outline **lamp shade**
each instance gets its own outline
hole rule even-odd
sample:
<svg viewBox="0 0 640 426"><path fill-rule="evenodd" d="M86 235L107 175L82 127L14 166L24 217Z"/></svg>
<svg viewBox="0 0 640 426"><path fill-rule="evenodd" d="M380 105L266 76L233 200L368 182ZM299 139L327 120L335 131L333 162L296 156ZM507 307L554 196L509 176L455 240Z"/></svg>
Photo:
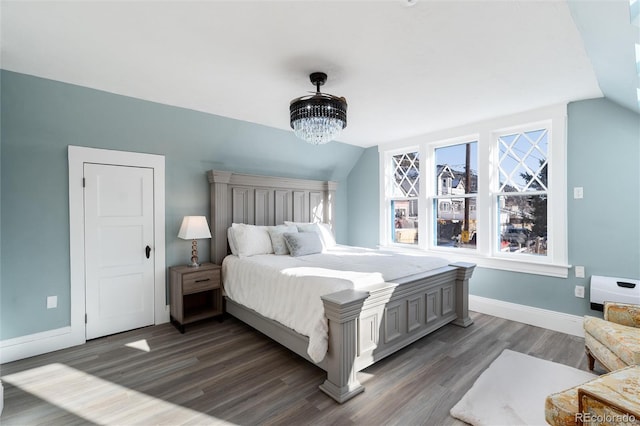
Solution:
<svg viewBox="0 0 640 426"><path fill-rule="evenodd" d="M184 216L178 235L179 238L187 240L203 239L207 238L211 238L211 235L206 218L205 216Z"/></svg>

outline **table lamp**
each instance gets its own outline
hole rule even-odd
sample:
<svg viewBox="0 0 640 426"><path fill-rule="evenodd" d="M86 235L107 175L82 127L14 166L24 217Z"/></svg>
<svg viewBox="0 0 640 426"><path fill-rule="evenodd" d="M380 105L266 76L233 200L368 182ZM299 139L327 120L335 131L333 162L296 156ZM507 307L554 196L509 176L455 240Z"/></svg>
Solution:
<svg viewBox="0 0 640 426"><path fill-rule="evenodd" d="M192 253L190 266L195 267L201 266L198 262L197 239L212 238L207 221L205 216L184 216L178 235L179 238L187 240L192 240Z"/></svg>

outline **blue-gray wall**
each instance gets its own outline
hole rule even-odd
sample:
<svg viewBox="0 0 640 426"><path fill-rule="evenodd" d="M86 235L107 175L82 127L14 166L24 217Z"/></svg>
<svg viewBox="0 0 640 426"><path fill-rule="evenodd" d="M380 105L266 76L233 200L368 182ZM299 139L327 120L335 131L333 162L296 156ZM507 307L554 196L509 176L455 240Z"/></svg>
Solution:
<svg viewBox="0 0 640 426"><path fill-rule="evenodd" d="M640 115L604 99L596 99L569 103L568 108L567 180L568 184L568 247L570 264L585 266L586 278L575 278L571 269L569 279L563 279L478 268L471 281L470 290L474 295L577 315L592 313L589 307L588 290L585 299L575 298L574 293L575 284L589 287L589 275L604 275L640 279L640 151ZM349 177L350 204L349 243L355 245L375 246L371 236L378 236L379 194L372 186L379 180L378 155L371 148L366 150ZM584 198L574 201L572 187L584 187ZM368 220L362 220L364 213L370 214ZM356 202L354 194L361 194Z"/></svg>
<svg viewBox="0 0 640 426"><path fill-rule="evenodd" d="M209 187L205 172L215 169L279 176L338 181L337 201L337 218L347 217L347 177L363 152L362 148L334 142L318 147L299 141L291 132L184 109L163 105L2 70L0 77L1 89L1 200L0 339L7 339L70 325L68 170L67 146L72 145L165 155L166 165L166 266L184 263L190 253L190 243L176 238L183 215L209 215ZM348 223L344 220L337 222L336 236L339 242L348 243ZM58 308L46 310L46 296L58 295ZM207 259L209 255L208 243L199 246L201 258ZM283 114L288 114L285 104Z"/></svg>
<svg viewBox="0 0 640 426"><path fill-rule="evenodd" d="M347 185L349 189L349 195L347 207L349 216L348 229L348 240L350 245L374 248L379 244L379 212L380 206L378 202L379 198L379 189L378 146L366 149L359 160L353 168L348 178Z"/></svg>
<svg viewBox="0 0 640 426"><path fill-rule="evenodd" d="M0 196L0 339L7 339L66 326L69 322L69 246L67 146L72 145L160 154L166 157L166 205L167 265L182 264L189 251L189 243L175 238L183 215L208 214L209 196L205 172L211 169L225 169L260 174L338 181L337 206L337 238L339 242L371 247L378 243L379 204L379 176L377 147L365 149L338 143L315 147L297 140L290 132L188 110L158 104L10 72L2 71L0 75L1 93ZM569 262L586 266L587 279L561 279L478 268L471 282L471 292L476 295L579 315L589 312L588 299L577 299L572 295L575 284L588 285L589 274L640 277L640 180L637 170L640 164L640 116L604 99L570 103L568 110L568 187L583 186L585 195L583 200L568 199ZM45 309L48 295L59 295L59 308L50 310ZM208 258L208 246L202 245L202 258Z"/></svg>

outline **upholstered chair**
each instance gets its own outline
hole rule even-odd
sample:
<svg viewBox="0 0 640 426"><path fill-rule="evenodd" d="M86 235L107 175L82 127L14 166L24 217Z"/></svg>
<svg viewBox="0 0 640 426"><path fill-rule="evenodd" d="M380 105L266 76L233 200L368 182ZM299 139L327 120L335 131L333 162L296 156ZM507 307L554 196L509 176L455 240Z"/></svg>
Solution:
<svg viewBox="0 0 640 426"><path fill-rule="evenodd" d="M588 316L584 317L585 345L589 363L589 369L593 370L596 359L609 373L598 377L584 384L547 396L545 403L545 419L551 426L569 426L587 424L579 421L577 414L591 413L603 418L628 415L640 420L640 404L635 390L640 382L640 358L640 305L604 302L604 319Z"/></svg>
<svg viewBox="0 0 640 426"><path fill-rule="evenodd" d="M589 370L593 370L595 359L608 371L614 371L632 365L640 365L640 305L605 302L604 307L604 319L588 316L584 317L585 343L586 351L588 358Z"/></svg>

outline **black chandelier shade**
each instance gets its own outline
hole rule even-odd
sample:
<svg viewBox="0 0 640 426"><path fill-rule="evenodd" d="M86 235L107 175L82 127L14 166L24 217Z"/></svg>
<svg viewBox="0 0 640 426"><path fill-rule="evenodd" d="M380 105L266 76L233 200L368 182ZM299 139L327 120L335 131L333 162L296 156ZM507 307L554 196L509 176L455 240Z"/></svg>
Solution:
<svg viewBox="0 0 640 426"><path fill-rule="evenodd" d="M347 104L345 98L337 97L329 94L317 93L315 95L302 97L293 100L290 105L290 124L293 129L293 122L301 118L315 117L323 117L334 118L342 121L343 130L347 124Z"/></svg>
<svg viewBox="0 0 640 426"><path fill-rule="evenodd" d="M316 94L297 98L290 102L290 125L298 137L310 143L317 144L324 144L336 138L347 125L347 103L345 98L319 92L320 86L324 84L327 78L327 74L320 72L310 74L310 80L316 87Z"/></svg>

